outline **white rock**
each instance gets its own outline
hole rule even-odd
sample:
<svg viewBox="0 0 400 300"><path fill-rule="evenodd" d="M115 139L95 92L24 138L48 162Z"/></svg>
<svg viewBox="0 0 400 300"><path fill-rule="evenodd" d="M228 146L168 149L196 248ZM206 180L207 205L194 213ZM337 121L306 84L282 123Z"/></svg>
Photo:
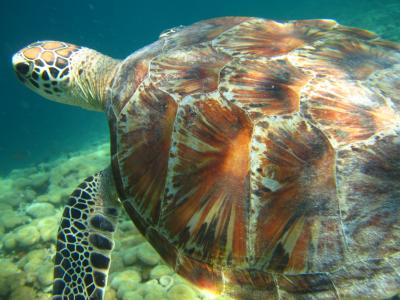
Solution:
<svg viewBox="0 0 400 300"><path fill-rule="evenodd" d="M39 241L40 237L40 233L36 227L29 224L20 227L16 230L16 234L15 232L17 242L19 247L25 248L31 246L35 244Z"/></svg>
<svg viewBox="0 0 400 300"><path fill-rule="evenodd" d="M166 299L166 295L165 292L158 290L152 290L154 291L150 291L145 295L144 300L159 300Z"/></svg>
<svg viewBox="0 0 400 300"><path fill-rule="evenodd" d="M134 270L128 270L114 274L111 281L111 285L114 289L118 290L123 286L133 287L138 285L137 284L141 281L141 276L139 272L133 269Z"/></svg>
<svg viewBox="0 0 400 300"><path fill-rule="evenodd" d="M138 246L137 247L137 256L140 261L144 264L146 265L153 266L157 264L160 260L160 257L156 251L152 248L150 244L146 243L144 243Z"/></svg>
<svg viewBox="0 0 400 300"><path fill-rule="evenodd" d="M9 299L10 300L37 300L37 294L34 288L33 288L29 286L21 286L13 291L10 296Z"/></svg>
<svg viewBox="0 0 400 300"><path fill-rule="evenodd" d="M137 257L136 253L136 249L134 248L127 248L129 249L125 249L122 253L123 253L123 261L125 266L129 266L134 264L136 261Z"/></svg>
<svg viewBox="0 0 400 300"><path fill-rule="evenodd" d="M8 210L6 211L1 213L0 216L0 223L8 230L12 229L18 226L28 222L30 219L26 216L16 212L17 211L12 210Z"/></svg>
<svg viewBox="0 0 400 300"><path fill-rule="evenodd" d="M37 172L29 176L30 184L32 186L36 189L43 189L44 186L48 184L49 179L49 175L48 172L40 171L42 172Z"/></svg>
<svg viewBox="0 0 400 300"><path fill-rule="evenodd" d="M160 285L164 287L165 289L169 289L174 283L174 280L172 276L166 275L164 275L160 277L159 280Z"/></svg>
<svg viewBox="0 0 400 300"><path fill-rule="evenodd" d="M37 227L39 231L40 235L42 241L47 242L51 241L55 242L56 240L58 228L60 220L59 215L54 215L56 216L51 216L40 219L37 223Z"/></svg>
<svg viewBox="0 0 400 300"><path fill-rule="evenodd" d="M182 299L189 300L193 300L197 299L196 292L195 294L194 290L187 285L185 284L178 284L174 286L168 291L168 299L171 300Z"/></svg>
<svg viewBox="0 0 400 300"><path fill-rule="evenodd" d="M48 216L54 215L55 211L55 209L53 205L49 203L43 203L38 202L40 203L33 203L29 205L26 209L26 213L34 218L42 218Z"/></svg>
<svg viewBox="0 0 400 300"><path fill-rule="evenodd" d="M7 299L6 297L11 291L24 285L24 278L23 274L19 268L10 260L3 257L0 261L0 299Z"/></svg>
<svg viewBox="0 0 400 300"><path fill-rule="evenodd" d="M158 300L162 298L166 297L166 289L160 285L158 281L156 280L151 280L149 281L148 281L142 285L142 289L144 296L145 300Z"/></svg>
<svg viewBox="0 0 400 300"><path fill-rule="evenodd" d="M53 263L48 261L44 263L37 269L37 281L41 287L43 289L44 289L52 284L53 280Z"/></svg>
<svg viewBox="0 0 400 300"><path fill-rule="evenodd" d="M130 291L128 292L127 292L123 295L122 300L143 300L143 299L142 295L141 295L135 291Z"/></svg>
<svg viewBox="0 0 400 300"><path fill-rule="evenodd" d="M17 246L17 241L14 233L13 232L5 235L2 240L3 248L5 250L11 251L15 249Z"/></svg>
<svg viewBox="0 0 400 300"><path fill-rule="evenodd" d="M172 269L169 267L165 265L161 264L162 265L158 265L151 269L150 274L150 278L153 279L158 279L163 276L165 275L169 275L173 273Z"/></svg>

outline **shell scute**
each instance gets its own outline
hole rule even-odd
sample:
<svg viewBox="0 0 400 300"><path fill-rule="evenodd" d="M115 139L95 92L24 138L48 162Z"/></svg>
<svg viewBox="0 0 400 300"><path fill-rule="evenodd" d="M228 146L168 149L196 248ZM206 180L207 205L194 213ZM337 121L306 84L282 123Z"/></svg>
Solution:
<svg viewBox="0 0 400 300"><path fill-rule="evenodd" d="M217 89L220 70L231 58L226 55L217 52L209 46L201 46L197 47L183 48L178 51L171 52L156 58L152 61L150 67L151 71L150 76L155 85L169 93L174 94L181 98L187 95L198 93L208 93Z"/></svg>
<svg viewBox="0 0 400 300"><path fill-rule="evenodd" d="M304 104L301 111L328 136L336 147L347 145L354 142L366 140L378 132L389 130L397 126L400 120L398 115L394 109L388 104L384 98L359 83L341 79L319 78L314 80L307 88Z"/></svg>
<svg viewBox="0 0 400 300"><path fill-rule="evenodd" d="M246 246L246 228L248 209L242 200L249 197L249 192L246 186L248 182L249 146L252 128L252 124L243 111L236 107L207 96L202 96L180 107L174 129L173 139L175 143L172 148L171 153L173 157L170 162L167 182L169 194L166 195L163 211L162 227L167 231L169 236L181 247L183 252L190 252L190 256L202 261L214 261L223 264L231 263L240 264L245 260Z"/></svg>
<svg viewBox="0 0 400 300"><path fill-rule="evenodd" d="M42 47L47 50L53 50L63 48L67 47L66 46L64 43L60 42L48 42L44 43Z"/></svg>
<svg viewBox="0 0 400 300"><path fill-rule="evenodd" d="M123 65L122 63L113 79L112 85L112 89L109 90L109 98L111 98L111 102L109 108L113 114L118 115L132 97L136 90L140 85L148 76L150 61L160 54L162 50L162 42L158 41L135 52L125 59ZM118 94L114 92L118 90Z"/></svg>
<svg viewBox="0 0 400 300"><path fill-rule="evenodd" d="M234 268L227 267L229 268L222 268L222 279L223 277L222 293L230 295L237 296L241 299L253 299L257 300L270 299L274 299L282 293L276 287L276 274L268 273L254 269Z"/></svg>
<svg viewBox="0 0 400 300"><path fill-rule="evenodd" d="M132 203L135 207L149 223L157 223L160 212L160 203L159 199L163 197L168 164L168 155L171 142L171 135L174 121L177 109L177 105L171 96L154 87L152 84L140 86L132 98L130 104L125 106L120 115L119 127L117 134L119 147L117 152L120 171L120 175L125 184L129 188L125 189L125 196L130 198Z"/></svg>
<svg viewBox="0 0 400 300"><path fill-rule="evenodd" d="M380 46L377 46L370 42L357 39L352 39L340 35L336 37L323 40L319 44L312 47L307 47L299 48L289 55L289 59L293 65L303 70L322 76L337 78L344 78L347 80L365 80L369 76L376 71L388 68L400 61L400 53L386 49Z"/></svg>
<svg viewBox="0 0 400 300"><path fill-rule="evenodd" d="M247 20L252 19L245 17L227 17L225 18L219 18L198 22L188 27L182 27L175 31L169 33L162 38L163 44L163 51L168 51L175 48L184 47L202 43L208 42L212 40L220 34L233 27Z"/></svg>
<svg viewBox="0 0 400 300"><path fill-rule="evenodd" d="M284 23L260 19L252 19L236 26L228 30L213 40L213 46L222 51L234 56L238 55L242 56L247 55L265 57L270 57L284 55L298 48L313 42L319 39L336 26L335 22L319 20L290 22Z"/></svg>
<svg viewBox="0 0 400 300"><path fill-rule="evenodd" d="M209 291L213 293L222 293L225 287L223 281L223 274L220 268L216 267L214 268L212 264L206 264L191 257L185 256L187 255L182 255L176 265L175 270L180 274L190 281L194 283L198 286L205 291Z"/></svg>
<svg viewBox="0 0 400 300"><path fill-rule="evenodd" d="M335 291L335 287L328 274L320 273L318 274L306 274L298 275L292 274L282 275L278 276L278 283L282 290L288 293L293 294L304 293L308 294L309 293L314 295L319 296L323 299L336 299L337 295Z"/></svg>
<svg viewBox="0 0 400 300"><path fill-rule="evenodd" d="M338 26L337 28L337 32L341 34L343 34L343 36L355 38L363 40L370 40L377 39L378 35L373 32L366 30L358 28L342 26ZM340 37L340 36L341 35L337 36Z"/></svg>
<svg viewBox="0 0 400 300"><path fill-rule="evenodd" d="M253 193L257 195L259 213L256 218L255 259L256 263L260 268L274 272L310 272L318 270L327 270L343 262L344 247L336 194L335 165L335 152L328 139L316 128L304 121L297 114L293 118L272 120L267 128L257 128L254 138L261 147L260 151L255 152L254 164L260 171L252 175ZM331 252L337 255L327 255Z"/></svg>
<svg viewBox="0 0 400 300"><path fill-rule="evenodd" d="M298 28L298 31L304 31L311 30L315 33L318 32L322 32L326 31L331 30L339 26L337 22L333 20L329 19L312 19L308 20L296 20L288 23L294 24L293 25Z"/></svg>
<svg viewBox="0 0 400 300"><path fill-rule="evenodd" d="M231 101L248 112L252 117L262 116L288 114L298 111L300 106L300 91L307 82L309 77L294 67L286 60L272 60L260 58L258 59L245 59L235 60L225 66L220 75L220 89L222 96Z"/></svg>
<svg viewBox="0 0 400 300"><path fill-rule="evenodd" d="M397 293L400 282L399 276L396 273L400 265L397 257L390 257L386 259L374 258L366 260L355 260L351 263L338 269L330 275L330 279L335 286L338 294L345 299L350 298L348 299L359 297L359 295L367 295L373 299L380 299L383 297L386 299L391 299ZM338 290L337 287L347 286L350 284L355 288L345 288ZM382 282L381 288L377 288L376 283ZM391 288L392 287L396 287L397 291Z"/></svg>
<svg viewBox="0 0 400 300"><path fill-rule="evenodd" d="M400 109L400 75L399 77L400 71L400 63L392 66L392 67L377 71L367 79L366 83L374 92L381 95L389 100L388 102L390 103L394 110L399 111Z"/></svg>
<svg viewBox="0 0 400 300"><path fill-rule="evenodd" d="M400 243L398 225L400 210L398 203L400 192L398 188L398 179L400 175L400 140L397 132L377 139L373 144L363 143L353 145L351 149L344 149L338 152L337 174L338 178L338 189L343 198L341 202L343 223L345 224L349 250L357 253L359 259L366 259L370 257L383 257L398 253Z"/></svg>

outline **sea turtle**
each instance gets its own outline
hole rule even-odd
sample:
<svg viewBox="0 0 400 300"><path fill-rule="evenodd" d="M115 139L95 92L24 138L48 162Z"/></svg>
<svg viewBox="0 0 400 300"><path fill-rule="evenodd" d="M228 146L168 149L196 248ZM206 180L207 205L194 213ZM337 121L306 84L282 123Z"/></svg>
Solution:
<svg viewBox="0 0 400 300"><path fill-rule="evenodd" d="M283 22L247 17L223 17L199 22L187 27L181 26L162 33L157 41L120 61L86 48L63 42L43 41L31 44L13 56L13 66L20 80L32 90L52 100L107 113L111 135L111 166L85 180L71 195L65 208L59 230L55 261L53 299L103 299L120 204L140 231L175 271L202 289L218 294L227 294L239 299L379 299L397 297L400 289L400 113L400 44L383 40L371 32L342 26L331 20L304 20Z"/></svg>

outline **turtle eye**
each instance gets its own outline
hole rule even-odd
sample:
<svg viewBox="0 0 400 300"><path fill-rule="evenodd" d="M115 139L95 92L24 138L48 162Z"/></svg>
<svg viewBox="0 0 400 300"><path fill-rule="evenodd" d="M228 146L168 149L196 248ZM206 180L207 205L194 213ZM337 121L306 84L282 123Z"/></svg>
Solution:
<svg viewBox="0 0 400 300"><path fill-rule="evenodd" d="M30 66L29 64L24 62L19 62L21 63L16 64L15 69L16 67L17 72L22 75L27 75L30 70Z"/></svg>

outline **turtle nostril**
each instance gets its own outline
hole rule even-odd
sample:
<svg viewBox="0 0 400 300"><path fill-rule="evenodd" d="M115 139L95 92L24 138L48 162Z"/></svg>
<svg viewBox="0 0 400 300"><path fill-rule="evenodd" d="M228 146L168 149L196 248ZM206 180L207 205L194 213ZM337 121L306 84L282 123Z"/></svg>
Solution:
<svg viewBox="0 0 400 300"><path fill-rule="evenodd" d="M16 67L17 72L23 75L25 75L29 72L30 68L29 64L22 62L17 64L16 63L15 69Z"/></svg>

